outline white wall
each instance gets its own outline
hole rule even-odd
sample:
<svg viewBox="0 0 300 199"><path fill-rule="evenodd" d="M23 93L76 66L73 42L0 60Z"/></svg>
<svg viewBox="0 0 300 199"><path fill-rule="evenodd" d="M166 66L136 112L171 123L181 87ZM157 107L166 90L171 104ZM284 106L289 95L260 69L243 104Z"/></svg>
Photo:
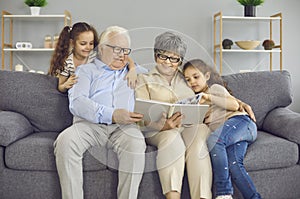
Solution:
<svg viewBox="0 0 300 199"><path fill-rule="evenodd" d="M132 46L134 50L132 56L140 64L149 64L153 63L152 47L153 47L153 40L156 35L168 29L176 30L185 37L188 43L189 49L186 59L197 57L202 58L212 65L213 27L213 14L222 11L224 15L243 15L243 7L238 4L236 0L209 0L205 1L193 0L155 0L151 1L141 0L122 0L116 1L87 0L83 1L67 0L49 0L48 5L41 10L41 14L62 14L66 8L71 12L73 19L73 23L80 21L84 21L90 23L95 26L99 33L108 26L113 25L120 25L130 30L132 38ZM299 24L300 13L298 9L300 6L300 0L266 0L265 3L257 8L257 16L268 16L280 12L283 14L283 68L291 73L294 97L293 104L289 107L295 111L300 112L300 93L295 91L300 87L300 79L295 75L299 74L299 66L297 58L299 54L300 39L298 36L300 27ZM23 21L15 23L15 38L14 42L25 40L31 41L35 46L42 46L44 36L48 34L53 35L60 32L62 23L57 21L46 21L42 23L38 22ZM237 72L242 69L268 70L268 55L248 54L238 53L240 54L224 54L223 74ZM262 40L268 38L268 23L248 24L234 23L230 22L225 24L224 31L224 36L233 40L254 39ZM51 53L15 53L14 60L14 64L22 63L18 58L19 56L31 69L47 71L49 64ZM0 0L0 6L1 10L6 10L15 14L29 14L29 8L25 5L23 0L16 0L12 1ZM279 59L275 54L273 64L275 70L279 69Z"/></svg>

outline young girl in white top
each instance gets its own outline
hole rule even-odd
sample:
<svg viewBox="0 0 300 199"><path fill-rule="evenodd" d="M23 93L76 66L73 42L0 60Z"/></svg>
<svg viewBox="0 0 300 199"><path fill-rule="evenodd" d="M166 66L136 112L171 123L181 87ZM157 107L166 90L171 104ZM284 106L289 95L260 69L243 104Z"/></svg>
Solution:
<svg viewBox="0 0 300 199"><path fill-rule="evenodd" d="M94 49L98 46L99 41L97 32L94 27L84 22L78 22L73 25L73 27L65 26L60 34L54 53L53 53L48 74L59 78L58 91L65 92L73 86L77 82L77 78L74 73L78 65L89 63L93 61L97 55L97 53ZM128 82L128 85L132 88L134 88L136 83L137 77L135 69L134 62L129 58L129 71L126 77Z"/></svg>
<svg viewBox="0 0 300 199"><path fill-rule="evenodd" d="M233 191L232 181L235 183L245 199L260 199L261 197L254 185L243 164L244 156L245 156L248 145L255 141L257 134L257 128L255 123L250 117L247 112L238 110L240 101L231 95L227 89L220 75L215 70L200 59L195 59L186 63L183 67L183 72L188 85L192 88L195 93L202 93L201 104L209 104L210 107L203 122L208 125L212 131L207 140L207 144L209 149L212 163L214 184L216 188L216 193L217 199L232 199Z"/></svg>

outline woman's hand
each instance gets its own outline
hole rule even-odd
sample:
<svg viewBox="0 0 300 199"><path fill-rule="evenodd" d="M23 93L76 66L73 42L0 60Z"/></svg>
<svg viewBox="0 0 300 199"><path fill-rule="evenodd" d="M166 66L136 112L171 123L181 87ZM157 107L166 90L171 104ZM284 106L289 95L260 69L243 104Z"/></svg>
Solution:
<svg viewBox="0 0 300 199"><path fill-rule="evenodd" d="M181 127L181 123L183 118L183 115L179 112L177 112L173 114L169 119L165 120L165 122L163 128L162 127L161 131L177 128Z"/></svg>
<svg viewBox="0 0 300 199"><path fill-rule="evenodd" d="M180 112L175 112L171 117L167 119L167 115L164 112L161 118L158 122L151 122L146 125L147 128L150 129L158 131L163 131L172 129L181 127L181 123L183 116Z"/></svg>
<svg viewBox="0 0 300 199"><path fill-rule="evenodd" d="M164 112L161 118L158 122L151 122L148 127L149 127L158 131L164 131L176 128L179 128L181 125L182 117L183 117L181 113L180 112L176 112L169 118L167 118L167 114L165 113Z"/></svg>

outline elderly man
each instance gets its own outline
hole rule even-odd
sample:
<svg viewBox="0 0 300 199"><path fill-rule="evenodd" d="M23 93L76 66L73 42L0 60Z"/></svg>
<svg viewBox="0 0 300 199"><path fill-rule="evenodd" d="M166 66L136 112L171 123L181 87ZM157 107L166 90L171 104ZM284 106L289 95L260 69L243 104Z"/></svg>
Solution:
<svg viewBox="0 0 300 199"><path fill-rule="evenodd" d="M145 162L145 152L146 146L143 135L134 123L140 121L143 115L137 113L133 113L134 103L134 91L128 87L125 77L128 71L128 56L131 52L130 45L130 38L127 30L118 26L113 26L108 28L101 34L98 48L99 52L99 57L92 63L79 66L75 72L78 77L78 81L69 91L70 110L74 116L73 125L66 129L59 135L54 144L55 150L56 161L62 192L62 199L83 199L83 176L82 159L84 152L93 146L109 146L118 154L119 162L119 178L117 194L119 199L132 199L137 198L139 185L141 180ZM137 72L145 72L139 67L137 67Z"/></svg>

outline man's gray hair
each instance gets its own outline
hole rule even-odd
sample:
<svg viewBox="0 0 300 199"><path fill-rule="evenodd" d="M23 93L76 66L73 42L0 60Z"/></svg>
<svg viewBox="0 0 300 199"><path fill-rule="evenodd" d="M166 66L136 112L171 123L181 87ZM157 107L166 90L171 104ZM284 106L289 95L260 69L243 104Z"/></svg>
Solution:
<svg viewBox="0 0 300 199"><path fill-rule="evenodd" d="M179 55L180 55L183 59L186 53L187 45L183 39L178 35L174 33L168 31L158 35L155 39L154 49L155 53L157 50L164 51L166 51L178 54Z"/></svg>
<svg viewBox="0 0 300 199"><path fill-rule="evenodd" d="M127 37L127 39L130 47L130 45L131 41L128 30L122 27L116 26L111 26L107 28L101 33L99 40L99 45L106 44L109 39L108 37L112 34L122 34Z"/></svg>

